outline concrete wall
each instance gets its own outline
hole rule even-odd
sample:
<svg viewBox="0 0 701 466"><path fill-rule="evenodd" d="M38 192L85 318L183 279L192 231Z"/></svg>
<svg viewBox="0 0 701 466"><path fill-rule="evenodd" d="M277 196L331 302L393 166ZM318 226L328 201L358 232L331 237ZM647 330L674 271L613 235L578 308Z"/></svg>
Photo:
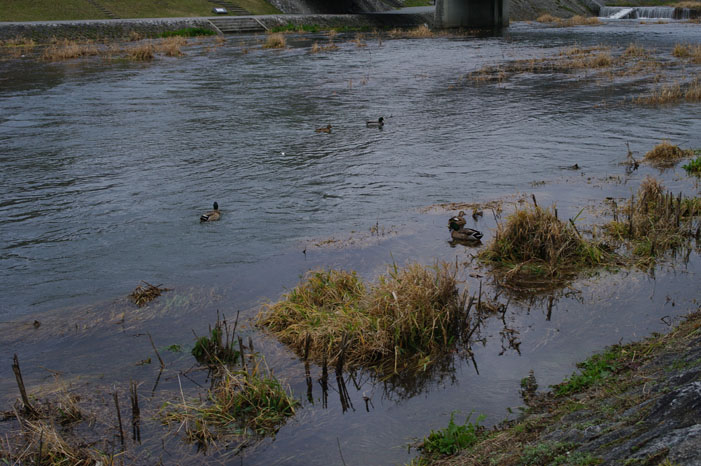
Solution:
<svg viewBox="0 0 701 466"><path fill-rule="evenodd" d="M435 25L439 28L477 28L506 27L509 23L509 0L436 0L435 19Z"/></svg>

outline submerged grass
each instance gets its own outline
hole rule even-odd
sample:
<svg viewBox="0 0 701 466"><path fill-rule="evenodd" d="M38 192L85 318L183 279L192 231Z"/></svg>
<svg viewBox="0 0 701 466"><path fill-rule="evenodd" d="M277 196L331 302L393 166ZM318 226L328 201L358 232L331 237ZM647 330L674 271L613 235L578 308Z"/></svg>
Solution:
<svg viewBox="0 0 701 466"><path fill-rule="evenodd" d="M177 424L184 428L184 432L187 440L206 447L219 439L226 439L232 437L244 437L250 434L262 436L275 433L287 418L294 415L299 402L291 396L288 389L266 369L260 369L260 361L250 370L232 371L225 367L220 368L223 372L223 376L208 393L206 401L183 399L182 403L167 403L161 408L160 417L164 424Z"/></svg>
<svg viewBox="0 0 701 466"><path fill-rule="evenodd" d="M676 145L671 144L669 140L664 140L644 155L644 161L648 162L654 165L665 167L673 166L682 159L688 158L694 155L693 150L685 150Z"/></svg>
<svg viewBox="0 0 701 466"><path fill-rule="evenodd" d="M674 196L671 192L666 192L662 184L654 178L648 177L642 182L637 192L623 208L623 214L626 218L615 220L605 225L605 230L611 237L629 246L633 254L638 260L639 265L652 264L656 256L670 250L683 246L690 237L699 237L699 217L701 213L701 198L695 197Z"/></svg>
<svg viewBox="0 0 701 466"><path fill-rule="evenodd" d="M650 94L633 99L633 103L641 105L650 105L654 106L684 102L701 102L701 80L695 78L689 82L681 84L680 83L666 84L653 90Z"/></svg>
<svg viewBox="0 0 701 466"><path fill-rule="evenodd" d="M479 257L482 262L492 266L498 278L504 283L518 288L536 283L558 282L569 278L581 270L603 264L609 259L610 255L601 245L583 238L577 230L572 220L566 223L558 219L556 208L544 209L538 206L518 210L508 218L507 222L498 225L495 237L485 250L480 253Z"/></svg>
<svg viewBox="0 0 701 466"><path fill-rule="evenodd" d="M291 346L299 353L321 362L371 367L383 366L386 371L393 365L394 371L414 367L418 358L423 358L422 367L431 354L444 351L457 341L463 315L457 288L457 282L453 268L444 262L429 268L415 263L400 269L395 265L374 284L366 286L355 273L334 270L310 272L300 284L284 296L279 302L265 306L258 318L258 323L272 331L281 341Z"/></svg>

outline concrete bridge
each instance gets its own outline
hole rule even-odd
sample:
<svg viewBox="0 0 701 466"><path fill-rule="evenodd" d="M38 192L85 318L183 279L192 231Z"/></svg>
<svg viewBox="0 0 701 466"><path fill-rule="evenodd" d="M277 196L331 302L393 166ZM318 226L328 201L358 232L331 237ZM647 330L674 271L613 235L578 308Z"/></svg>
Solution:
<svg viewBox="0 0 701 466"><path fill-rule="evenodd" d="M509 24L508 0L436 0L435 15L435 27L440 28L474 28L507 27Z"/></svg>

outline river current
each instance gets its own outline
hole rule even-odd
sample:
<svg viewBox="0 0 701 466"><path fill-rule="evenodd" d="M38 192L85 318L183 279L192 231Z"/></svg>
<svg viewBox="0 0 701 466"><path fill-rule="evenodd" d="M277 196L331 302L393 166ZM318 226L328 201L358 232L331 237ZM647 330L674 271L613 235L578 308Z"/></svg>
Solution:
<svg viewBox="0 0 701 466"><path fill-rule="evenodd" d="M223 46L207 41L191 46L183 58L160 58L147 64L95 59L55 63L17 59L0 62L0 327L7 345L32 365L78 374L106 373L107 380L156 378L157 369L132 365L150 352L148 341L132 335L147 328L160 344L191 344L193 328L202 334L220 311L252 318L262 300L276 299L312 267L338 267L356 270L371 279L393 262L467 259L474 250L450 247L446 219L455 212L427 207L449 202L482 202L534 192L545 205L554 202L569 216L610 196L627 198L646 174L658 176L672 189L699 193L680 168L660 173L647 166L627 176L621 166L629 146L639 157L665 138L686 148L701 148L701 109L691 102L659 107L633 105L629 100L654 88L649 76L607 79L582 73L536 75L526 73L500 83L469 83L465 74L513 60L554 56L567 47L604 45L620 51L633 42L669 61L675 44L701 44L701 26L689 23L648 24L622 20L594 27L552 28L518 22L497 37L441 36L429 39L392 39L366 35L362 47L343 34L335 37L339 50L310 55L311 42L326 43L326 35L289 35L287 50L261 50L262 36L228 37ZM680 315L698 295L699 260L695 253L684 266L659 268L654 277L640 272L615 273L577 284L577 298L563 296L553 315L540 306L516 306L509 322L521 331L521 353L501 347L499 325L485 331L485 344L475 351L475 362L458 359L445 371L418 382L391 386L367 378L351 388L352 410L332 400L322 407L316 382L312 399L276 436L244 455L245 464L338 464L341 447L346 464L396 464L408 460L407 443L447 424L452 410L487 414L489 425L511 416L506 408L519 406L518 381L534 368L543 388L571 372L575 361L606 345L666 328L660 317ZM16 327L36 319L71 328L77 315L89 308L93 321L113 311L141 280L184 291L187 303L170 303L116 337L103 328L79 335L56 331L56 335L13 338ZM260 350L301 399L307 389L301 363L288 351L249 325ZM217 200L223 214L219 222L201 225L197 218ZM672 81L700 75L698 64L671 67ZM1 367L3 401L13 397L9 362ZM495 221L489 212L476 225L489 238ZM365 122L384 116L383 129L366 128ZM44 380L41 370L27 368L29 381ZM331 123L331 134L314 132ZM111 362L117 354L131 362ZM186 366L185 355L171 361ZM363 394L374 401L366 410ZM178 386L172 376L163 386ZM478 281L466 276L472 290Z"/></svg>

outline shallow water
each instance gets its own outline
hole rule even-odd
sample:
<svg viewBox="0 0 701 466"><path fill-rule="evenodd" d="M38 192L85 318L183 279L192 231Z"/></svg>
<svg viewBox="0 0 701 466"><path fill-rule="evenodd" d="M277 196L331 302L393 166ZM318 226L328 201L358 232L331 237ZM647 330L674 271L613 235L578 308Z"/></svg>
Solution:
<svg viewBox="0 0 701 466"><path fill-rule="evenodd" d="M252 319L262 299L275 299L311 267L343 267L373 278L393 261L467 260L476 250L448 245L445 219L454 212L423 208L437 203L486 201L512 195L535 193L541 204L556 202L563 215L575 216L584 205L597 206L607 196L627 198L646 174L659 175L674 191L699 192L680 168L660 173L646 166L627 176L620 164L626 157L626 141L639 157L664 138L693 149L701 147L701 114L697 103L648 109L624 102L651 87L651 75L613 80L588 75L520 75L501 84L467 84L461 77L488 64L557 54L564 46L610 45L616 51L636 42L668 61L675 43L701 43L701 28L690 23L641 24L626 21L590 28L555 29L518 23L499 37L441 37L429 40L367 38L365 48L338 37L339 51L310 55L312 40L327 41L323 36L290 36L285 51L260 50L257 37L230 37L224 46L207 51L208 43L192 48L186 57L142 64L93 61L66 63L0 62L0 238L0 316L3 345L21 356L31 387L48 378L43 368L61 371L68 377L100 375L103 385L135 379L150 387L159 368L133 365L153 354L148 340L139 333L150 331L158 345L192 345L192 329L202 335L220 312ZM509 416L506 408L519 406L518 381L534 369L542 388L574 370L573 362L604 346L667 328L661 317L675 317L695 307L700 262L694 252L688 262L660 268L654 278L639 272L623 272L575 282L574 292L557 298L549 316L546 304L511 305L507 323L520 331L521 349L502 352L499 321L484 331L485 345L475 349L475 361L458 357L444 372L394 385L377 383L360 373L358 387L348 386L355 410L344 412L333 389L326 409L320 401L319 369L312 366L314 404L307 403L276 437L245 453L246 464L338 464L340 443L347 464L394 464L409 460L406 443L446 424L452 411L485 413L490 426ZM298 398L305 398L304 366L292 354L248 324L247 329L277 375L287 379ZM146 309L137 312L122 299L142 280L175 288ZM216 200L224 212L221 222L200 225L197 217ZM699 75L699 65L677 65L666 71L675 80ZM9 363L0 367L2 399L14 398ZM166 357L171 368L187 369L193 361L177 354ZM487 211L477 224L488 240L495 221ZM387 123L383 130L367 129L364 122L382 115ZM159 382L160 389L176 389L178 379L172 372ZM313 129L331 123L332 134L316 134ZM330 238L345 240L322 247L314 245ZM374 405L366 412L363 393L370 396ZM464 273L471 291L479 280ZM185 391L196 393L198 386L186 381ZM581 221L597 220L588 210ZM35 318L43 323L38 330L30 326ZM385 234L369 234L374 224ZM582 171L565 169L577 162ZM161 444L157 434L149 445Z"/></svg>

